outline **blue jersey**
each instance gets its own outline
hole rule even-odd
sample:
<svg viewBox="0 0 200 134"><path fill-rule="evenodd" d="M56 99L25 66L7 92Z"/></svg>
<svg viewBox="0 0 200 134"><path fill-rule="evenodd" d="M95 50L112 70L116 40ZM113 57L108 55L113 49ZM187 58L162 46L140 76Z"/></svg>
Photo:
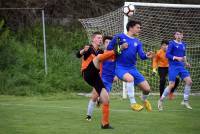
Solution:
<svg viewBox="0 0 200 134"><path fill-rule="evenodd" d="M172 66L170 65L180 66L184 66L184 62L182 62L174 60L173 59L174 56L181 57L187 56L185 55L186 51L186 44L183 42L178 43L173 40L169 42L169 45L166 53L166 57L167 57L169 61L169 65Z"/></svg>
<svg viewBox="0 0 200 134"><path fill-rule="evenodd" d="M116 64L114 60L107 60L103 62L102 65L102 80L106 89L108 93L110 92L112 88L112 84L114 79L115 73L115 66Z"/></svg>
<svg viewBox="0 0 200 134"><path fill-rule="evenodd" d="M140 58L143 60L147 59L147 57L143 50L142 45L142 44L139 40L138 38L130 37L127 35L123 33L119 34L117 34L112 40L109 44L107 48L109 50L113 50L115 46L117 38L119 37L120 39L120 44L126 43L128 44L128 48L123 50L121 54L117 56L116 61L116 66L131 67L135 66L137 59L137 54L139 54Z"/></svg>

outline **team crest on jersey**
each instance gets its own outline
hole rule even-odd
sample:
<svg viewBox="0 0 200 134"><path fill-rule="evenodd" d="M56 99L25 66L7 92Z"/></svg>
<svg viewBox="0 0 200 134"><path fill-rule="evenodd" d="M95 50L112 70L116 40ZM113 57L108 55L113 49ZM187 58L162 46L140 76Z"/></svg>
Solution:
<svg viewBox="0 0 200 134"><path fill-rule="evenodd" d="M123 42L126 42L126 39L123 39Z"/></svg>
<svg viewBox="0 0 200 134"><path fill-rule="evenodd" d="M137 45L137 42L134 42L134 46L137 47L138 43Z"/></svg>
<svg viewBox="0 0 200 134"><path fill-rule="evenodd" d="M177 49L179 46L176 46Z"/></svg>

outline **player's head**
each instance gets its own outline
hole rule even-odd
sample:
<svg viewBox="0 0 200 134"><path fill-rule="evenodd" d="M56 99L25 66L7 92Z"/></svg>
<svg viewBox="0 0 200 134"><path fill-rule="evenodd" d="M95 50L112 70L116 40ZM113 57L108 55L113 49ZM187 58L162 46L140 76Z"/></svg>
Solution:
<svg viewBox="0 0 200 134"><path fill-rule="evenodd" d="M92 41L93 46L94 45L98 45L99 47L102 43L102 33L97 31L98 32L94 32L91 37Z"/></svg>
<svg viewBox="0 0 200 134"><path fill-rule="evenodd" d="M105 49L106 49L109 43L112 39L112 36L104 36L103 39L103 44Z"/></svg>
<svg viewBox="0 0 200 134"><path fill-rule="evenodd" d="M169 43L168 40L162 40L161 43L161 50L162 48L165 52L166 51Z"/></svg>
<svg viewBox="0 0 200 134"><path fill-rule="evenodd" d="M132 34L137 36L141 30L141 22L139 21L131 20L127 23L126 28L128 33L129 32Z"/></svg>
<svg viewBox="0 0 200 134"><path fill-rule="evenodd" d="M183 39L183 31L179 30L175 30L177 31L174 33L175 40L180 41Z"/></svg>

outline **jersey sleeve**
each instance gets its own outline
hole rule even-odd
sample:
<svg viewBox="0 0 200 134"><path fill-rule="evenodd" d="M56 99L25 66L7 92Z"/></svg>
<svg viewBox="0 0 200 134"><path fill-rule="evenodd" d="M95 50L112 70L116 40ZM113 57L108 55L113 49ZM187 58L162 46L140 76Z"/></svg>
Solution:
<svg viewBox="0 0 200 134"><path fill-rule="evenodd" d="M174 55L170 54L172 53L173 45L172 43L169 43L166 54L166 57L171 60L173 60Z"/></svg>
<svg viewBox="0 0 200 134"><path fill-rule="evenodd" d="M153 69L156 69L158 66L158 58L159 60L158 51L153 59L153 64L152 65Z"/></svg>
<svg viewBox="0 0 200 134"><path fill-rule="evenodd" d="M139 42L138 47L138 53L141 59L143 60L147 59L146 53L143 51L142 44L143 43Z"/></svg>
<svg viewBox="0 0 200 134"><path fill-rule="evenodd" d="M115 46L118 36L114 36L114 37L110 42L107 47L107 50L113 50Z"/></svg>

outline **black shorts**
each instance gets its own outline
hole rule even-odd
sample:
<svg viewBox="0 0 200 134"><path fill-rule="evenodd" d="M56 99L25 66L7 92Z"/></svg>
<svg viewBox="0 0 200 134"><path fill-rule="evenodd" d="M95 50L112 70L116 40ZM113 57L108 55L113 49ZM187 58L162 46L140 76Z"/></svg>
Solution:
<svg viewBox="0 0 200 134"><path fill-rule="evenodd" d="M99 97L102 89L102 88L106 88L105 87L99 73L99 70L95 67L93 62L92 61L84 71L83 69L82 75L84 79L90 86L94 87L97 92L99 95Z"/></svg>

